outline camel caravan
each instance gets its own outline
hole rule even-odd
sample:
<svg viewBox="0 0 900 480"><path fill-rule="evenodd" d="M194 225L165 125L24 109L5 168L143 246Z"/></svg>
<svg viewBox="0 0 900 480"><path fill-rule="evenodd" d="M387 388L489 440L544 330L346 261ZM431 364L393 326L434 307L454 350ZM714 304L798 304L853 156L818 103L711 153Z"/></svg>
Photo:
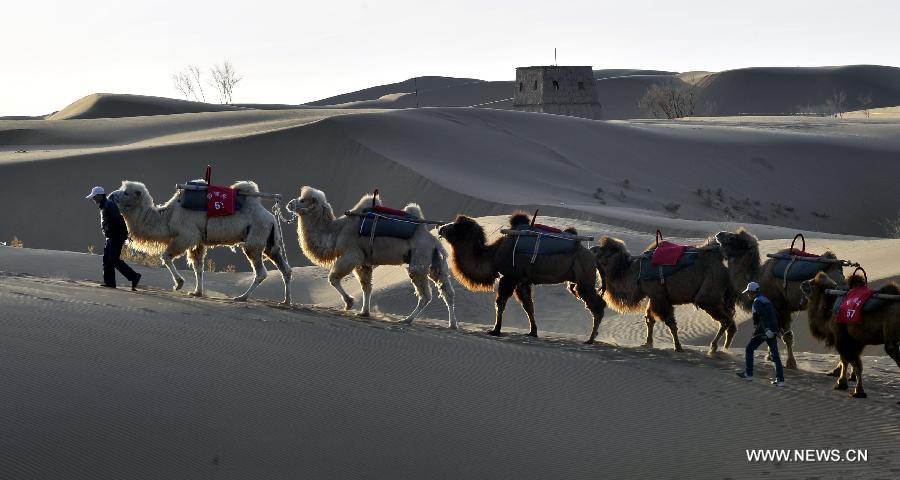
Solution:
<svg viewBox="0 0 900 480"><path fill-rule="evenodd" d="M328 281L342 299L345 311L353 309L356 300L344 290L341 281L352 273L359 283L363 298L357 315L371 316L374 269L381 265L405 266L417 298L416 306L401 322L410 325L432 301L432 283L447 307L448 329L458 329L452 277L469 291L495 293L495 322L488 335L501 335L504 311L510 297L517 299L529 320L528 336L538 337L532 286L563 284L590 314L590 330L585 343L595 343L606 306L622 313L642 313L647 327L644 347L652 347L655 322L662 322L670 330L674 350L683 352L675 316L675 305L692 305L705 312L719 327L707 350L710 356L718 352L720 339L728 350L736 332L736 308L753 313L756 328L758 297L764 297L777 318L777 332L764 331L777 360L777 336L787 348L786 368L797 368L793 347L792 319L797 312L806 311L811 335L837 351L841 361L831 374L838 377L834 389L848 389L848 379L858 381L852 396L864 398L861 352L866 345L883 345L885 351L900 367L900 287L891 283L877 290L869 288L861 267L847 279L842 268L860 266L828 252L807 253L803 235L797 235L790 247L761 258L758 239L745 229L717 233L702 245L680 245L663 240L662 233L641 254L631 255L623 241L605 236L599 239L579 235L574 228L561 229L537 223L537 214L513 213L497 238L489 239L482 224L462 214L449 223L427 220L420 206L412 202L399 210L384 206L378 192L363 195L354 206L338 217L323 191L303 185L298 196L282 207L280 195L263 193L253 181L238 181L227 187L211 185L209 168L205 178L177 185L176 193L166 202L157 206L145 184L128 180L108 196L119 208L129 231L131 249L159 256L171 275L176 291L185 284L172 261L185 254L197 280L190 296L203 296L204 259L208 248L223 246L242 249L254 274L251 284L235 301L246 301L268 275L263 261L271 261L280 273L284 284L283 305L291 305L291 272L280 224L296 221L299 249L308 260L328 271ZM262 199L275 200L270 211L263 206Z"/></svg>

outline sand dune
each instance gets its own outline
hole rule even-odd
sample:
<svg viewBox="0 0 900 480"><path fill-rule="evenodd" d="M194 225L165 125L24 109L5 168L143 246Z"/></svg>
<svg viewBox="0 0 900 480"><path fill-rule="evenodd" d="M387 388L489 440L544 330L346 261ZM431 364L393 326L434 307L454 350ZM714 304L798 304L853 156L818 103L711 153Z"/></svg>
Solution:
<svg viewBox="0 0 900 480"><path fill-rule="evenodd" d="M123 94L95 93L82 98L47 117L48 120L114 118L185 113L227 111L239 110L239 107L150 96Z"/></svg>
<svg viewBox="0 0 900 480"><path fill-rule="evenodd" d="M86 190L97 183L113 188L124 178L145 181L158 202L171 196L174 183L201 176L207 163L214 164L214 179L224 182L251 177L266 191L292 196L303 183L325 189L337 210L353 204L362 193L380 187L388 204L419 201L428 217L447 220L460 211L480 216L507 213L517 207L541 207L547 215L586 219L650 233L660 226L672 236L703 237L723 227L745 224L767 239L768 224L824 232L876 236L883 233L883 221L897 214L895 178L900 176L898 124L830 120L712 119L687 122L648 121L608 123L556 116L483 109L426 109L346 115L350 110L315 110L200 113L123 119L0 122L0 138L8 138L0 153L0 171L4 177L20 180L0 191L0 202L11 206L28 197L30 209L5 209L0 222L0 239L18 237L33 247L82 251L97 240L95 210L88 202L78 203ZM824 172L816 182L798 181L791 172ZM851 202L833 192L868 192ZM675 215L665 209L668 203L680 205ZM855 168L847 169L847 158L856 159ZM712 193L698 196L697 189L709 189ZM600 187L602 201L594 197Z"/></svg>

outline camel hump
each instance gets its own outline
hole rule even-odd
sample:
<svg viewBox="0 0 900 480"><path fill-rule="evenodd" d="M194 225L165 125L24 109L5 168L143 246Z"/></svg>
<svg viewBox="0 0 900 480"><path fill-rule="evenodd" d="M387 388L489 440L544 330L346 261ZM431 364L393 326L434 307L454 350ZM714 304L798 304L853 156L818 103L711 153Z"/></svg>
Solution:
<svg viewBox="0 0 900 480"><path fill-rule="evenodd" d="M408 214L418 219L424 219L424 215L421 208L418 204L414 203L410 203L405 206L403 210Z"/></svg>
<svg viewBox="0 0 900 480"><path fill-rule="evenodd" d="M243 193L258 193L259 189L258 185L252 181L245 180L241 181L237 181L229 187Z"/></svg>
<svg viewBox="0 0 900 480"><path fill-rule="evenodd" d="M891 283L885 285L878 289L878 293L896 295L900 294L900 287L895 283Z"/></svg>
<svg viewBox="0 0 900 480"><path fill-rule="evenodd" d="M381 206L382 204L380 197L374 199L374 204L373 201L373 194L364 194L361 198L351 210L355 212L361 212L363 209L372 207L373 206Z"/></svg>

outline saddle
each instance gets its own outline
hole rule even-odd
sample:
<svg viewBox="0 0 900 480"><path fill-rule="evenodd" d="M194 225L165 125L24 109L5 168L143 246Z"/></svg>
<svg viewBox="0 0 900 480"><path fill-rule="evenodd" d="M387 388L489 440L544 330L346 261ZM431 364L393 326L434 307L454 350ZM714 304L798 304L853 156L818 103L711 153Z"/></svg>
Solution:
<svg viewBox="0 0 900 480"><path fill-rule="evenodd" d="M862 314L876 311L888 303L888 300L873 297L878 291L868 287L866 271L861 267L857 267L854 271L850 278L850 285L852 286L846 293L837 296L834 304L833 311L836 323L855 324L859 324L863 322ZM862 272L862 277L857 276L857 272Z"/></svg>
<svg viewBox="0 0 900 480"><path fill-rule="evenodd" d="M797 234L792 242L791 247L786 251L768 255L776 260L773 269L773 273L777 278L789 281L804 281L812 279L818 273L827 269L831 264L825 260L832 260L823 256L805 251L805 239L802 234ZM802 245L801 249L794 248L795 243L798 238L802 240ZM796 258L811 259L809 260L797 260ZM814 261L819 258L823 261Z"/></svg>
<svg viewBox="0 0 900 480"><path fill-rule="evenodd" d="M672 243L664 240L660 230L656 231L656 247L644 252L640 257L639 280L660 280L661 283L665 283L665 279L694 264L701 250L691 246Z"/></svg>
<svg viewBox="0 0 900 480"><path fill-rule="evenodd" d="M379 190L375 189L372 199L372 206L362 209L362 220L360 224L359 235L369 237L374 241L374 237L389 237L403 239L408 239L412 237L421 223L421 219L410 214L406 211L375 204L378 198Z"/></svg>
<svg viewBox="0 0 900 480"><path fill-rule="evenodd" d="M539 235L517 235L514 250L515 254L532 256L537 255L546 255L565 254L574 252L578 242L574 237L575 233L569 233L554 227L534 223L529 225L525 224L517 225L513 227L514 230L535 232Z"/></svg>
<svg viewBox="0 0 900 480"><path fill-rule="evenodd" d="M185 183L185 188L181 204L182 208L197 211L206 211L208 217L233 215L235 211L240 210L246 197L234 189L210 184L211 166L207 166L204 181L189 181Z"/></svg>

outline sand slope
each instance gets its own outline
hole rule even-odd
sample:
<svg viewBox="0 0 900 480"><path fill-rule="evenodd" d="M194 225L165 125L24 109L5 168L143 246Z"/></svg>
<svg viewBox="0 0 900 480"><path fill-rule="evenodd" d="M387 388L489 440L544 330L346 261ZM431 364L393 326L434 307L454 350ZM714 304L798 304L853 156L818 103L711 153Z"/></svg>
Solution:
<svg viewBox="0 0 900 480"><path fill-rule="evenodd" d="M101 118L114 118L185 113L225 111L239 110L239 108L231 105L223 105L141 95L99 93L95 93L82 98L47 117L48 120L82 119Z"/></svg>
<svg viewBox="0 0 900 480"><path fill-rule="evenodd" d="M582 345L562 336L531 342L512 335L495 341L479 333L454 333L422 322L410 328L396 326L396 317L362 321L318 308L277 309L261 302L238 305L219 300L198 300L153 289L136 294L98 289L83 282L4 274L0 279L0 374L12 388L3 389L0 405L0 476L19 479L190 478L296 478L298 472L313 478L585 478L602 476L671 478L708 477L710 471L727 478L843 477L864 471L868 477L888 477L897 470L898 411L887 380L869 376L867 401L854 401L829 389L830 379L814 373L791 372L789 388L777 390L763 382L741 383L732 375L739 358L708 359L699 354ZM868 463L747 463L745 448L867 448ZM855 427L834 429L835 417ZM763 364L758 374L763 379L772 372ZM659 449L660 439L678 439Z"/></svg>

